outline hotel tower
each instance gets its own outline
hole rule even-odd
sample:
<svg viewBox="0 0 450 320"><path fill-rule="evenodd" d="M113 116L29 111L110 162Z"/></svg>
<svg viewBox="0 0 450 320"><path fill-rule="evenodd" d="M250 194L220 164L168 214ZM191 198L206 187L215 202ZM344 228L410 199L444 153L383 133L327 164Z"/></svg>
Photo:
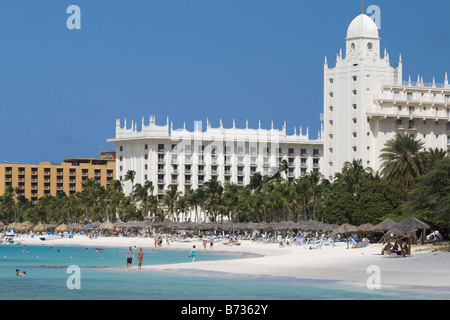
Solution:
<svg viewBox="0 0 450 320"><path fill-rule="evenodd" d="M156 125L154 117L150 117L149 124L140 124L140 131L135 122L129 127L118 119L116 123L116 138L107 140L116 144L116 178L123 181L126 172L133 169L136 173L135 182L142 183L150 179L161 197L169 185L177 184L179 192L197 188L210 179L217 179L223 183L230 182L242 186L248 183L252 175L258 172L264 175L273 173L284 158L289 164L286 178L292 180L310 171L319 171L328 179L332 180L337 172L341 172L344 162L362 159L364 166L379 171L381 164L379 155L386 142L398 133L405 133L424 142L426 147L449 149L450 141L450 89L446 72L444 83L425 83L420 75L415 82L403 79L401 55L394 67L385 48L382 56L379 33L376 23L368 16L362 13L351 22L347 30L345 53L338 52L334 67L330 67L325 57L324 72L323 122L317 139L310 139L308 131L287 135L285 126L281 129L267 129L238 128L234 125L230 128L224 128L222 123L214 129L207 120L205 131L198 123L193 132L183 128L174 130L167 119L166 125ZM131 183L124 185L127 193L131 192Z"/></svg>

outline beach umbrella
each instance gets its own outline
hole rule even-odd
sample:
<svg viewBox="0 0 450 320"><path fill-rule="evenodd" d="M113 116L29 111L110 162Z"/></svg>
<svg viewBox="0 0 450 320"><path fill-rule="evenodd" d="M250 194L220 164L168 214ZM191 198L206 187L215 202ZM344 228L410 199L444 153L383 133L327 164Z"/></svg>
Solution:
<svg viewBox="0 0 450 320"><path fill-rule="evenodd" d="M396 225L397 225L397 222L394 221L389 218L387 218L382 222L376 225L371 229L374 231L381 232L385 231L384 232L391 229Z"/></svg>
<svg viewBox="0 0 450 320"><path fill-rule="evenodd" d="M359 229L356 226L346 223L339 226L339 227L335 229L333 233L336 234L349 234L358 232Z"/></svg>
<svg viewBox="0 0 450 320"><path fill-rule="evenodd" d="M399 225L404 226L411 228L418 229L429 229L430 227L429 225L413 217L407 217L398 223Z"/></svg>
<svg viewBox="0 0 450 320"><path fill-rule="evenodd" d="M65 232L69 229L66 227L69 227L65 224L61 224L59 225L55 228L55 232L59 232L57 233L64 232Z"/></svg>
<svg viewBox="0 0 450 320"><path fill-rule="evenodd" d="M106 221L101 224L100 223L99 229L102 230L107 230L109 231L114 230L114 225L111 221L107 220Z"/></svg>
<svg viewBox="0 0 450 320"><path fill-rule="evenodd" d="M75 223L70 223L72 224L68 224L67 229L72 231L72 232L81 230L83 227L82 225Z"/></svg>
<svg viewBox="0 0 450 320"><path fill-rule="evenodd" d="M33 229L33 232L38 233L42 232L46 232L47 230L47 229L46 225L45 225L41 223L37 224Z"/></svg>
<svg viewBox="0 0 450 320"><path fill-rule="evenodd" d="M20 223L15 222L13 223L12 223L8 225L7 225L6 229L9 230L11 229L15 231L15 229L16 231L19 226L20 228Z"/></svg>
<svg viewBox="0 0 450 320"><path fill-rule="evenodd" d="M340 226L337 224L325 224L324 229L323 231L328 232L333 231Z"/></svg>
<svg viewBox="0 0 450 320"><path fill-rule="evenodd" d="M22 225L26 232L28 232L30 229L31 231L34 226L34 224L28 221L26 221L22 223Z"/></svg>
<svg viewBox="0 0 450 320"><path fill-rule="evenodd" d="M411 250L411 246L410 239L411 235L415 232L416 229L403 223L403 225L397 224L387 232L384 234L382 238L383 242L387 242L391 240L394 240L398 242L400 246L401 250L403 256L407 255L406 254L402 245L402 239L407 238L408 245L409 249L408 250L410 254Z"/></svg>
<svg viewBox="0 0 450 320"><path fill-rule="evenodd" d="M425 236L425 230L430 228L431 227L427 224L413 217L407 217L398 223L399 225L404 227L406 228L417 229L422 231L422 237L421 235L422 242L422 246L423 244L423 240Z"/></svg>
<svg viewBox="0 0 450 320"><path fill-rule="evenodd" d="M118 229L125 228L127 226L125 222L121 221L119 221L115 223L114 222L113 227Z"/></svg>
<svg viewBox="0 0 450 320"><path fill-rule="evenodd" d="M84 230L88 230L97 228L101 225L100 224L99 222L94 222L96 223L92 223L84 226L83 229Z"/></svg>
<svg viewBox="0 0 450 320"><path fill-rule="evenodd" d="M54 224L46 224L47 231L54 231L56 227L56 225Z"/></svg>
<svg viewBox="0 0 450 320"><path fill-rule="evenodd" d="M349 243L348 239L350 234L357 233L359 229L357 227L350 224L343 224L336 228L333 232L333 234L337 235L338 234L342 234L346 236L347 238L347 248L349 248Z"/></svg>
<svg viewBox="0 0 450 320"><path fill-rule="evenodd" d="M23 223L17 223L15 229L15 231L20 232L25 232L27 230L25 226L24 227Z"/></svg>
<svg viewBox="0 0 450 320"><path fill-rule="evenodd" d="M363 224L359 226L358 225L358 229L361 234L367 234L373 232L373 227L375 226L369 223L365 223L367 224Z"/></svg>

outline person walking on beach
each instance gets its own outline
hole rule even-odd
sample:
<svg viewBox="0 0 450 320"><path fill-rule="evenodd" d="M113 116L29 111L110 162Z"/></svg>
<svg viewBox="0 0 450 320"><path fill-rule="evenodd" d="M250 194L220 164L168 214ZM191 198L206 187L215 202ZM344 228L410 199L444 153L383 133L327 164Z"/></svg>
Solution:
<svg viewBox="0 0 450 320"><path fill-rule="evenodd" d="M134 251L133 253L132 248L130 245L129 249L126 254L127 265L127 269L129 268L131 269L132 262L135 258L134 257Z"/></svg>
<svg viewBox="0 0 450 320"><path fill-rule="evenodd" d="M138 253L138 269L141 270L141 266L144 259L144 254L142 248L140 248L140 251Z"/></svg>
<svg viewBox="0 0 450 320"><path fill-rule="evenodd" d="M214 241L212 237L210 239L210 249L214 249L213 248Z"/></svg>
<svg viewBox="0 0 450 320"><path fill-rule="evenodd" d="M194 245L189 255L189 257L192 257L193 258L192 262L196 261L195 260L196 254L197 253L196 250L195 245Z"/></svg>

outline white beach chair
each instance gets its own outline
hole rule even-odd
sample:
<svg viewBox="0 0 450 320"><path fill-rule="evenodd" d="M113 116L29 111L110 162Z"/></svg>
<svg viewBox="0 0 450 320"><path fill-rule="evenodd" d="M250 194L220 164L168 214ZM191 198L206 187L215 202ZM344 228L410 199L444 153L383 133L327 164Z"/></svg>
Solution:
<svg viewBox="0 0 450 320"><path fill-rule="evenodd" d="M317 240L313 243L315 244L310 245L309 248L310 249L320 249L322 245L323 241L322 238L321 240Z"/></svg>

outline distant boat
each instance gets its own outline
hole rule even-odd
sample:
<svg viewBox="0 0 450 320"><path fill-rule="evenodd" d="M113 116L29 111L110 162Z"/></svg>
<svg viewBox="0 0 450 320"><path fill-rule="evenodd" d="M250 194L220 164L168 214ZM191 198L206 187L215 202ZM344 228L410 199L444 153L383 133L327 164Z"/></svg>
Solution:
<svg viewBox="0 0 450 320"><path fill-rule="evenodd" d="M5 245L17 245L21 243L21 241L15 241L12 236L8 236L1 240L0 244Z"/></svg>
<svg viewBox="0 0 450 320"><path fill-rule="evenodd" d="M61 239L62 237L59 235L46 235L48 236L40 237L40 240L44 241L51 240Z"/></svg>

